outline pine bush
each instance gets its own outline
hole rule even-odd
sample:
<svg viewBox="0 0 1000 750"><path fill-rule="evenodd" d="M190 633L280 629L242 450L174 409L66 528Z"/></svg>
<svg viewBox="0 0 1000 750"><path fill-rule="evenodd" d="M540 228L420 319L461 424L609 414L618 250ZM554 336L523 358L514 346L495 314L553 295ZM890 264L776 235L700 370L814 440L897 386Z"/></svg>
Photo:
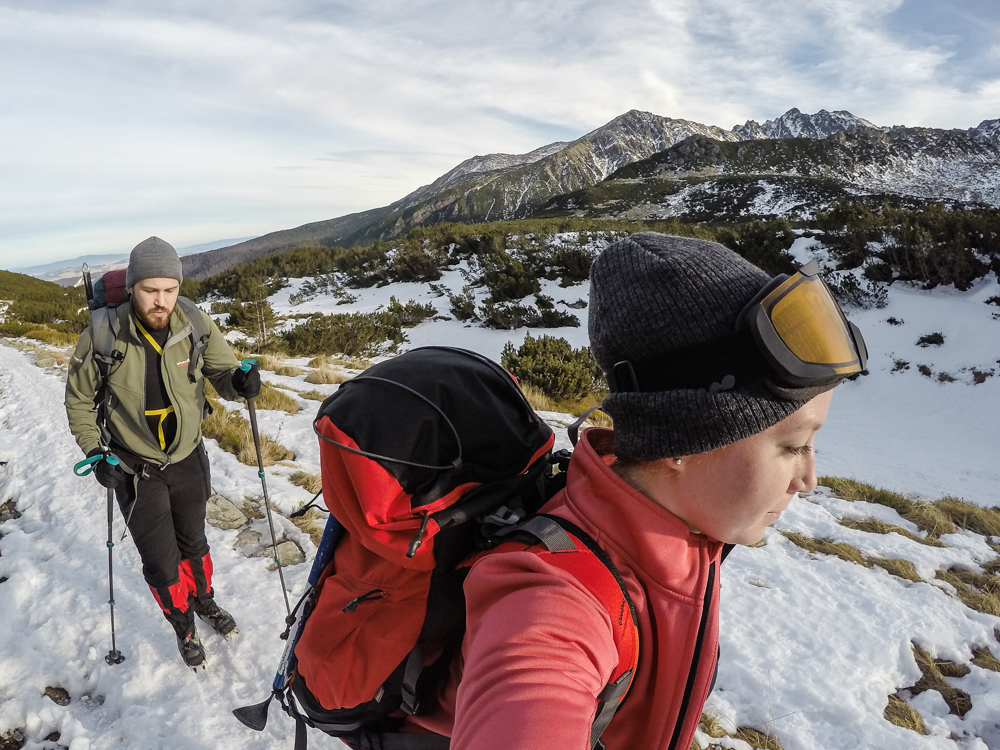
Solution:
<svg viewBox="0 0 1000 750"><path fill-rule="evenodd" d="M511 342L506 344L501 356L501 364L524 384L533 386L555 401L577 400L592 392L605 387L602 373L586 347L575 349L565 339L547 336L533 337L529 333L520 347L515 350Z"/></svg>

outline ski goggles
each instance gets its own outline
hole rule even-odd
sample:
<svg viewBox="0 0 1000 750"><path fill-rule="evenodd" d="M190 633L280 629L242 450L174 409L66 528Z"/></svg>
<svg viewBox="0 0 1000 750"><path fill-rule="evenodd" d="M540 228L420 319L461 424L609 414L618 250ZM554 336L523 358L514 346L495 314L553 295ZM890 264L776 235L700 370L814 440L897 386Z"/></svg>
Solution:
<svg viewBox="0 0 1000 750"><path fill-rule="evenodd" d="M781 274L763 288L743 309L737 318L736 330L727 337L672 352L656 359L639 363L624 361L616 363L608 379L611 392L650 392L680 389L706 389L713 393L727 390L756 381L763 381L780 397L799 401L803 394L794 390L827 386L865 370L868 356L866 345L859 329L847 320L827 285L820 276L818 264L813 260L790 276Z"/></svg>

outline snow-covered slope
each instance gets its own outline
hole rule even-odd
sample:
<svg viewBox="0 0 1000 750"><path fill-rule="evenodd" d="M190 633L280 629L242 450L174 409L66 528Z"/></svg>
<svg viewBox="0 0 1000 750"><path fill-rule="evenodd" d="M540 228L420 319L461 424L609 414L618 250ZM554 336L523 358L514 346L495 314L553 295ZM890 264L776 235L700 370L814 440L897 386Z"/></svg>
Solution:
<svg viewBox="0 0 1000 750"><path fill-rule="evenodd" d="M0 344L0 504L12 499L20 516L0 519L0 735L19 729L27 750L291 748L294 725L275 708L264 734L249 731L232 717L230 709L266 698L280 650L284 607L277 577L260 557L247 557L236 542L243 530L209 528L220 601L238 620L241 632L231 643L207 635L210 669L195 675L181 663L171 634L142 582L137 555L116 516L114 553L117 642L127 659L116 667L103 662L111 643L108 608L105 492L92 480L72 475L79 453L65 426L60 369L35 367L34 356ZM1000 617L979 613L959 602L934 572L956 566L974 570L998 556L981 536L965 530L942 536L945 547L931 547L895 534L878 535L843 527L838 520L872 516L920 535L916 526L885 506L842 500L822 487L789 507L760 548L737 549L723 567L722 658L717 687L707 704L726 730L749 725L776 736L785 750L926 749L998 750L1000 743L1000 674L970 663L977 648L1000 656ZM850 311L869 343L871 374L839 388L817 446L818 473L851 477L927 499L950 493L985 506L1000 505L1000 321L988 299L1000 294L997 279L991 275L965 293L892 285L886 308ZM296 542L310 559L315 551L309 538L283 517L312 496L288 481L294 471L318 472L318 447L309 425L318 405L287 389L332 391L336 386L305 385L303 375L281 376L265 371L264 378L293 396L304 409L296 415L260 410L261 428L297 453L292 464L268 467L266 477L280 535ZM950 713L940 693L931 689L909 700L921 712L930 734L924 737L883 719L888 696L915 685L920 678L911 643L938 658L969 665L969 674L948 681L969 695L973 707L962 718ZM349 306L322 295L291 307L287 288L271 300L278 312L371 310L396 299L434 302L447 315L447 300L427 285L410 284L362 290ZM496 358L507 339L519 343L525 332L487 331L452 321L429 321L407 331L407 347L432 343L467 346ZM910 560L922 581L914 582L797 547L778 530L849 543L869 556ZM208 441L215 491L237 501L261 496L256 471ZM564 306L581 317L582 327L533 332L567 336L576 346L586 344L586 311ZM308 563L284 569L291 598L303 591ZM556 300L587 299L587 286L544 289ZM822 247L803 237L792 249L798 258L824 257ZM48 686L66 689L70 701L60 706L43 694ZM938 331L944 336L941 346L920 347L917 339ZM311 747L340 747L337 742L311 731ZM463 281L458 271L437 283L456 291ZM267 535L265 522L258 518L245 527ZM734 739L726 747L748 747ZM547 414L557 424L567 418Z"/></svg>

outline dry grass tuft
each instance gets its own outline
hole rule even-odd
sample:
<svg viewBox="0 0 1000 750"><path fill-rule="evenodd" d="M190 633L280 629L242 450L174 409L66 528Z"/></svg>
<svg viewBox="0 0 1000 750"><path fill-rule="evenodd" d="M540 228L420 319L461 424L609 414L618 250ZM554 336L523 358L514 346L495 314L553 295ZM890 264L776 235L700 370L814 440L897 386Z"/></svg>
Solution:
<svg viewBox="0 0 1000 750"><path fill-rule="evenodd" d="M926 652L915 644L911 644L914 656L922 675L921 679L909 690L914 697L929 689L938 691L948 706L951 713L961 718L971 709L972 705L970 695L946 682L945 676L963 676L969 672L968 667L943 660L935 660Z"/></svg>
<svg viewBox="0 0 1000 750"><path fill-rule="evenodd" d="M972 649L974 656L972 660L973 664L982 668L996 672L1000 672L1000 661L988 648L982 647Z"/></svg>
<svg viewBox="0 0 1000 750"><path fill-rule="evenodd" d="M221 398L209 379L205 378L204 381L204 392L207 399L211 402L217 401Z"/></svg>
<svg viewBox="0 0 1000 750"><path fill-rule="evenodd" d="M884 718L894 725L911 730L922 735L928 734L920 714L910 705L895 695L889 697L888 704L884 712Z"/></svg>
<svg viewBox="0 0 1000 750"><path fill-rule="evenodd" d="M911 507L914 501L898 493L878 488L850 479L835 477L819 477L818 483L833 490L837 497L847 501L863 501L882 505L893 508L902 515Z"/></svg>
<svg viewBox="0 0 1000 750"><path fill-rule="evenodd" d="M982 613L995 616L1000 616L1000 578L957 568L952 568L946 571L936 571L936 577L941 580L947 582L955 588L957 597L970 608Z"/></svg>
<svg viewBox="0 0 1000 750"><path fill-rule="evenodd" d="M281 367L285 366L285 362L283 358L272 354L266 354L252 353L237 347L231 347L234 354L240 361L249 358L257 360L259 370L277 371Z"/></svg>
<svg viewBox="0 0 1000 750"><path fill-rule="evenodd" d="M522 391L533 410L538 411L556 411L557 409L555 402L539 389L527 383L522 383L520 386Z"/></svg>
<svg viewBox="0 0 1000 750"><path fill-rule="evenodd" d="M255 408L265 410L279 410L284 411L291 415L299 412L300 408L297 402L291 397L267 383L263 383L260 394L254 399Z"/></svg>
<svg viewBox="0 0 1000 750"><path fill-rule="evenodd" d="M280 376L291 377L296 377L302 375L305 371L297 367L284 365L276 369L275 373Z"/></svg>
<svg viewBox="0 0 1000 750"><path fill-rule="evenodd" d="M326 514L314 507L308 509L302 516L289 519L294 525L307 534L308 534L313 544L318 547L321 541L327 518Z"/></svg>
<svg viewBox="0 0 1000 750"><path fill-rule="evenodd" d="M784 750L776 737L772 735L762 733L749 727L739 727L733 737L740 740L744 741L752 747L762 750Z"/></svg>
<svg viewBox="0 0 1000 750"><path fill-rule="evenodd" d="M300 392L300 396L305 399L317 401L324 401L328 398L329 394L325 394L320 392L316 390L311 390L304 392Z"/></svg>
<svg viewBox="0 0 1000 750"><path fill-rule="evenodd" d="M868 568L875 566L882 568L892 575L914 582L918 582L922 580L911 562L898 558L868 557L855 547L851 545L826 539L813 539L797 533L779 530L781 534L798 546L812 553L832 555L849 562Z"/></svg>
<svg viewBox="0 0 1000 750"><path fill-rule="evenodd" d="M340 384L350 379L350 377L342 373L326 367L322 367L307 374L304 381L311 384Z"/></svg>
<svg viewBox="0 0 1000 750"><path fill-rule="evenodd" d="M900 513L903 517L917 525L922 530L932 537L937 537L943 534L955 533L957 529L947 513L942 510L934 503L915 502L910 510L906 513Z"/></svg>
<svg viewBox="0 0 1000 750"><path fill-rule="evenodd" d="M798 546L812 553L834 555L846 561L861 565L865 567L871 567L872 563L856 548L848 544L824 539L813 539L797 533L779 530L782 535Z"/></svg>
<svg viewBox="0 0 1000 750"><path fill-rule="evenodd" d="M602 410L596 410L589 415L587 421L590 424L596 427L611 428L613 427L613 421L610 415Z"/></svg>
<svg viewBox="0 0 1000 750"><path fill-rule="evenodd" d="M892 575L897 577L919 583L922 579L918 574L913 563L907 560L899 558L885 558L875 557L868 559L872 565L882 568Z"/></svg>
<svg viewBox="0 0 1000 750"><path fill-rule="evenodd" d="M950 518L954 524L969 531L987 536L1000 536L1000 508L986 508L953 498L946 497L933 504Z"/></svg>
<svg viewBox="0 0 1000 750"><path fill-rule="evenodd" d="M777 737L764 733L749 727L738 727L733 735L723 729L717 717L708 713L702 713L701 719L699 723L699 729L710 737L719 739L731 737L742 741L759 750L783 750ZM714 743L709 743L709 750L720 749L724 746ZM701 747L693 741L691 746L691 750Z"/></svg>
<svg viewBox="0 0 1000 750"><path fill-rule="evenodd" d="M321 475L317 474L312 474L301 470L293 473L288 480L297 486L303 487L306 491L314 494L320 492L322 488L322 482Z"/></svg>
<svg viewBox="0 0 1000 750"><path fill-rule="evenodd" d="M257 466L257 457L249 422L237 413L228 411L217 401L211 400L213 411L202 423L203 436L216 440L222 449L234 454L240 462L250 466ZM283 460L294 460L295 454L266 435L260 434L262 460L265 466L274 464Z"/></svg>
<svg viewBox="0 0 1000 750"><path fill-rule="evenodd" d="M880 534L896 533L908 539L930 546L945 547L945 544L936 539L919 537L903 528L872 517L861 519L842 519L838 522L845 527L869 533Z"/></svg>
<svg viewBox="0 0 1000 750"><path fill-rule="evenodd" d="M5 339L5 343L20 351L31 352L36 355L36 361L45 358L51 358L57 366L64 366L68 364L69 360L67 353L41 346L30 341L26 341L10 339Z"/></svg>
<svg viewBox="0 0 1000 750"><path fill-rule="evenodd" d="M699 725L699 729L713 738L721 738L729 735L721 727L718 719L715 715L708 713L703 713Z"/></svg>
<svg viewBox="0 0 1000 750"><path fill-rule="evenodd" d="M373 365L370 361L360 358L346 358L328 355L321 355L314 358L308 362L307 366L311 368L328 368L334 366L338 366L355 370L365 370Z"/></svg>
<svg viewBox="0 0 1000 750"><path fill-rule="evenodd" d="M880 504L895 509L899 515L915 524L933 540L943 534L955 533L957 529L952 517L952 512L963 517L979 518L970 508L978 507L948 499L932 503L916 501L894 492L878 488L853 480L836 477L823 477L818 479L818 483L831 488L839 498L849 501L863 501Z"/></svg>

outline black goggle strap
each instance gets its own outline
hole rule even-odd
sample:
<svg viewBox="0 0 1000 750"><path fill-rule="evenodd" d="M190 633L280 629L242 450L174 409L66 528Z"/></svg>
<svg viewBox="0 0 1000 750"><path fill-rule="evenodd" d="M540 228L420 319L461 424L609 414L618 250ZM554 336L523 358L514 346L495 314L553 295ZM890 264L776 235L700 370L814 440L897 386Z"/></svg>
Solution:
<svg viewBox="0 0 1000 750"><path fill-rule="evenodd" d="M615 364L608 378L610 391L614 393L633 392L653 392L680 389L696 389L721 392L756 381L760 381L773 374L760 352L750 331L747 329L733 333L726 337L672 352L657 359L636 363L625 360Z"/></svg>

